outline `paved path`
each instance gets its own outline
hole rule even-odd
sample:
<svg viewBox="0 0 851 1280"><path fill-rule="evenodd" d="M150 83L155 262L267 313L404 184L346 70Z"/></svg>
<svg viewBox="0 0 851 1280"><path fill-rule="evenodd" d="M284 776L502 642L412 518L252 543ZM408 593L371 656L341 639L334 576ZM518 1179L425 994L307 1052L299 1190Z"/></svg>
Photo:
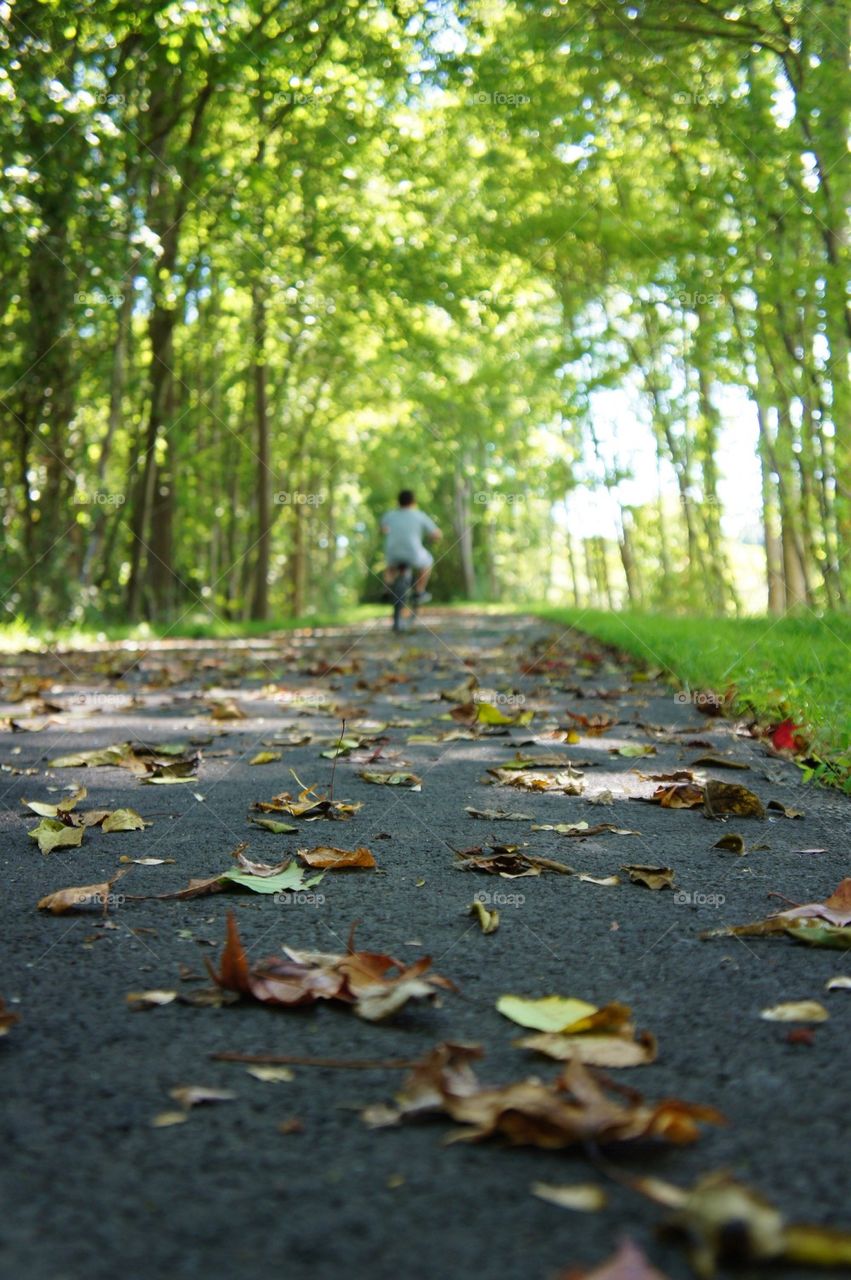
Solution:
<svg viewBox="0 0 851 1280"><path fill-rule="evenodd" d="M730 1120L692 1147L619 1156L619 1168L688 1184L705 1171L727 1166L798 1218L840 1224L847 1209L848 992L824 993L826 979L850 969L848 956L775 941L698 940L701 929L756 919L781 906L772 890L800 903L825 898L847 872L851 807L842 797L801 789L795 768L680 700L661 682L637 682L594 642L531 619L432 612L417 634L393 639L384 623L237 643L174 641L9 661L1 697L42 693L1 707L22 729L0 735L6 956L0 993L21 1018L0 1044L0 1071L9 1108L2 1127L4 1212L0 1235L3 1274L81 1280L192 1277L307 1280L551 1277L570 1265L599 1263L627 1231L670 1278L691 1275L681 1250L654 1235L663 1210L612 1181L607 1210L591 1214L559 1209L530 1195L530 1184L601 1181L585 1154L483 1144L443 1146L449 1120L370 1131L358 1115L363 1106L391 1101L402 1072L296 1067L291 1082L266 1083L210 1055L224 1051L354 1058L416 1058L442 1040L479 1042L487 1051L479 1073L493 1083L557 1073L558 1067L513 1045L520 1032L493 1007L501 993L576 995L597 1004L621 1000L660 1041L656 1063L615 1074L651 1099L674 1096L719 1107ZM437 1008L420 1005L376 1026L338 1005L282 1012L255 1004L129 1010L126 993L155 988L194 992L223 945L227 908L233 909L253 961L287 946L340 952L355 920L358 946L410 959L426 954L460 988ZM328 872L317 905L230 893L184 901L120 901L105 920L97 908L57 917L35 910L39 898L57 889L108 880L126 857L168 859L162 865L134 865L115 894L163 894L231 866L230 851L245 839L252 858L275 862L306 844L367 845L381 872ZM349 823L315 822L294 835L276 835L248 824L250 805L296 787L290 773L325 790L342 714L350 732L378 733L386 763L421 775L422 791L368 785L346 758L337 763L334 797L363 803ZM657 785L637 776L682 768L709 749L747 763L749 772L704 771L806 811L803 819L712 823L700 814L634 802ZM562 750L587 761L581 796L482 785L484 771L512 757L518 744L571 724L567 711L617 719L606 733L563 747L554 737L525 750ZM197 777L178 785L145 785L122 767L49 769L55 756L126 741L206 740ZM89 788L78 809L132 807L154 824L142 832L87 831L81 847L42 855L26 834L36 821L20 800L56 801L72 783ZM620 875L616 888L552 874L510 881L456 870L457 848L526 840L530 851L600 877ZM533 725L500 735L416 743L459 727L438 695L473 674L503 710L535 710ZM760 1009L800 997L823 1000L832 1014L808 1044L788 1042L788 1026L759 1019ZM537 823L608 822L641 832L577 840L519 823L474 821L467 806L528 812ZM236 1100L194 1108L185 1123L155 1128L153 1117L177 1108L168 1091L182 1084L233 1090ZM476 890L505 895L499 931L486 937L465 911ZM654 892L628 882L624 862L674 867L678 891ZM247 763L271 738L314 736L266 766ZM731 828L770 847L737 856L712 847ZM233 698L247 718L216 721L207 707ZM653 743L657 754L645 760L612 754L614 748ZM612 805L588 803L609 790Z"/></svg>

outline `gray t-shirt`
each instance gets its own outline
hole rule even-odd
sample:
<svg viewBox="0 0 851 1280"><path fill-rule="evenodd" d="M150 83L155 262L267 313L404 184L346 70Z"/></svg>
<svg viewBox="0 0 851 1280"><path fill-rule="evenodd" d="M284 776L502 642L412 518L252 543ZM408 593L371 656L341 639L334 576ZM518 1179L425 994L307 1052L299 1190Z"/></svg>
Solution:
<svg viewBox="0 0 851 1280"><path fill-rule="evenodd" d="M422 511L414 507L393 509L382 518L381 524L386 533L385 554L388 563L410 563L416 565L421 563L424 551L423 536L437 532L438 528L434 521Z"/></svg>

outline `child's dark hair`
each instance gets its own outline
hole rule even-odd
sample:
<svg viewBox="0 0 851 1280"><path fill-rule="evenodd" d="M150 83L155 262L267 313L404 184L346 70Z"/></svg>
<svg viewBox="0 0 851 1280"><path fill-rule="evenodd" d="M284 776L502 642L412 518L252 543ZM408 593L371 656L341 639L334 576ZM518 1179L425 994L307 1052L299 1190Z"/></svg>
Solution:
<svg viewBox="0 0 851 1280"><path fill-rule="evenodd" d="M415 501L415 496L412 490L408 489L404 489L398 493L398 503L400 507L409 507L413 505Z"/></svg>

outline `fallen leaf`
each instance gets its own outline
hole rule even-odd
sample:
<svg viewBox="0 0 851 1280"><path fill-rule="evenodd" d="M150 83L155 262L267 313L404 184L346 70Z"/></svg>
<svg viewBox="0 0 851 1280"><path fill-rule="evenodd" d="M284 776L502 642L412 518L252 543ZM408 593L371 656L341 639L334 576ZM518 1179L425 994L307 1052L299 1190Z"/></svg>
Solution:
<svg viewBox="0 0 851 1280"><path fill-rule="evenodd" d="M741 835L734 833L729 833L716 842L713 847L737 854L744 854L745 850L745 843L744 839Z"/></svg>
<svg viewBox="0 0 851 1280"><path fill-rule="evenodd" d="M560 1149L593 1141L601 1145L653 1139L672 1145L690 1144L699 1137L699 1123L725 1123L716 1109L671 1099L650 1105L631 1090L628 1104L607 1094L598 1078L575 1060L549 1084L532 1077L503 1086L480 1085L470 1063L483 1054L478 1046L443 1043L427 1054L408 1076L396 1098L396 1111L385 1115L382 1124L443 1113L463 1127L447 1141L478 1141L499 1135L513 1145L530 1145L547 1149Z"/></svg>
<svg viewBox="0 0 851 1280"><path fill-rule="evenodd" d="M163 1128L185 1123L188 1119L189 1113L185 1110L176 1111L172 1110L159 1113L151 1120L152 1127Z"/></svg>
<svg viewBox="0 0 851 1280"><path fill-rule="evenodd" d="M635 799L648 803L657 804L664 808L679 809L690 809L704 805L704 788L695 784L687 783L678 783L668 786L659 786L651 797L635 797Z"/></svg>
<svg viewBox="0 0 851 1280"><path fill-rule="evenodd" d="M607 1205L608 1199L605 1189L597 1184L581 1184L555 1185L542 1182L534 1182L531 1188L532 1194L543 1200L563 1208L587 1212L599 1211Z"/></svg>
<svg viewBox="0 0 851 1280"><path fill-rule="evenodd" d="M704 790L705 810L708 816L715 817L730 814L745 818L765 818L766 812L762 802L753 792L741 785L721 782L711 779L706 784Z"/></svg>
<svg viewBox="0 0 851 1280"><path fill-rule="evenodd" d="M491 911L486 908L483 902L478 899L474 899L469 906L467 914L476 916L482 932L487 935L497 931L500 921L500 914L498 910Z"/></svg>
<svg viewBox="0 0 851 1280"><path fill-rule="evenodd" d="M845 975L839 975L828 980L825 985L826 990L851 990L851 976Z"/></svg>
<svg viewBox="0 0 851 1280"><path fill-rule="evenodd" d="M135 811L129 808L121 808L108 813L101 824L101 830L105 832L117 832L142 830L153 824L146 821Z"/></svg>
<svg viewBox="0 0 851 1280"><path fill-rule="evenodd" d="M359 775L364 781L379 785L402 786L412 790L421 790L422 779L415 774L407 771L377 770L360 770Z"/></svg>
<svg viewBox="0 0 851 1280"><path fill-rule="evenodd" d="M777 800L770 800L766 806L769 811L782 813L787 819L800 819L805 816L805 812L788 806Z"/></svg>
<svg viewBox="0 0 851 1280"><path fill-rule="evenodd" d="M725 768L733 770L747 770L751 767L746 763L738 761L726 756L722 756L714 754L705 754L688 763L692 766L697 766L721 768Z"/></svg>
<svg viewBox="0 0 851 1280"><path fill-rule="evenodd" d="M348 850L332 847L320 846L309 850L301 849L297 850L297 855L311 867L334 869L357 868L376 868L377 864L373 855L366 847L359 847L353 850Z"/></svg>
<svg viewBox="0 0 851 1280"><path fill-rule="evenodd" d="M209 705L209 713L214 720L223 721L242 720L246 718L246 712L232 699L214 700Z"/></svg>
<svg viewBox="0 0 851 1280"><path fill-rule="evenodd" d="M175 859L167 858L167 859L152 857L133 858L127 855L121 855L119 859L119 863L125 863L148 866L155 866L175 863Z"/></svg>
<svg viewBox="0 0 851 1280"><path fill-rule="evenodd" d="M291 1068L285 1066L263 1065L254 1065L246 1068L248 1074L260 1081L270 1083L290 1082L295 1079L295 1074Z"/></svg>
<svg viewBox="0 0 851 1280"><path fill-rule="evenodd" d="M627 758L639 758L657 754L657 748L651 744L626 744L619 747L611 749L612 754Z"/></svg>
<svg viewBox="0 0 851 1280"><path fill-rule="evenodd" d="M265 765L282 760L282 753L275 751L261 751L256 754L248 763L253 766Z"/></svg>
<svg viewBox="0 0 851 1280"><path fill-rule="evenodd" d="M280 834L297 832L299 829L297 825L289 824L267 818L252 818L251 822L259 828L267 830L275 834Z"/></svg>
<svg viewBox="0 0 851 1280"><path fill-rule="evenodd" d="M521 710L511 714L506 714L497 707L487 702L476 702L475 707L475 720L479 723L489 725L528 725L534 717L534 711L530 709Z"/></svg>
<svg viewBox="0 0 851 1280"><path fill-rule="evenodd" d="M169 1096L180 1104L183 1108L189 1109L195 1106L233 1100L238 1096L231 1091L203 1086L188 1085L175 1087L169 1090Z"/></svg>
<svg viewBox="0 0 851 1280"><path fill-rule="evenodd" d="M620 878L616 875L612 875L605 877L599 877L586 873L579 873L577 878L581 881L594 884L601 887L614 887L620 884Z"/></svg>
<svg viewBox="0 0 851 1280"><path fill-rule="evenodd" d="M520 1038L514 1043L519 1047L536 1052L557 1061L568 1062L576 1060L588 1066L611 1068L625 1068L648 1064L656 1061L657 1047L656 1039L650 1032L641 1032L636 1039L633 1026L627 1022L618 1032L588 1032L577 1034L565 1034L546 1032Z"/></svg>
<svg viewBox="0 0 851 1280"><path fill-rule="evenodd" d="M762 1010L760 1016L763 1020L785 1022L821 1022L829 1019L829 1014L826 1008L818 1002L813 1000L804 1000L783 1003Z"/></svg>
<svg viewBox="0 0 851 1280"><path fill-rule="evenodd" d="M178 996L177 991L169 990L149 990L145 991L128 993L125 998L131 1009L135 1011L143 1011L167 1005L175 1001Z"/></svg>
<svg viewBox="0 0 851 1280"><path fill-rule="evenodd" d="M227 941L221 957L219 973L209 970L218 985L269 1005L291 1007L314 1003L319 1000L334 1000L353 1005L356 1013L370 1022L390 1016L412 999L435 999L439 989L454 990L454 985L438 974L425 974L431 963L430 957L422 957L410 966L387 955L354 951L350 939L350 952L341 955L315 952L302 952L284 948L284 956L271 956L252 969L240 939L234 914L228 913Z"/></svg>
<svg viewBox="0 0 851 1280"><path fill-rule="evenodd" d="M627 872L632 882L643 885L652 890L660 890L673 887L674 875L673 869L665 867L655 867L636 864L624 864L621 869Z"/></svg>
<svg viewBox="0 0 851 1280"><path fill-rule="evenodd" d="M107 910L113 885L131 869L126 867L109 880L95 884L65 888L51 893L41 898L37 904L38 910L47 910L56 915L84 906L101 905Z"/></svg>
<svg viewBox="0 0 851 1280"><path fill-rule="evenodd" d="M63 801L59 801L54 804L42 802L22 800L21 802L33 812L42 817L55 818L62 814L72 811L79 802L87 796L87 791L86 787L81 787Z"/></svg>
<svg viewBox="0 0 851 1280"><path fill-rule="evenodd" d="M477 819L493 821L533 821L534 815L504 810L498 810L490 809L480 810L468 805L465 810L472 817Z"/></svg>
<svg viewBox="0 0 851 1280"><path fill-rule="evenodd" d="M29 837L35 839L42 853L47 854L58 848L79 847L82 843L84 832L84 827L69 826L58 819L52 818L42 818L38 825L28 832Z"/></svg>
<svg viewBox="0 0 851 1280"><path fill-rule="evenodd" d="M630 1010L625 1006L615 1003L600 1008L581 999L554 995L536 999L503 994L496 1002L497 1010L504 1016L521 1026L545 1032L568 1034L623 1026L629 1020Z"/></svg>
<svg viewBox="0 0 851 1280"><path fill-rule="evenodd" d="M494 779L494 784L510 786L531 791L559 791L568 795L581 795L584 785L581 779L582 775L572 771L553 774L518 770L514 771L497 767L488 770L488 774Z"/></svg>
<svg viewBox="0 0 851 1280"><path fill-rule="evenodd" d="M282 812L290 816L312 820L322 818L334 820L349 820L362 806L362 802L335 801L330 796L318 794L313 787L303 787L296 800L287 791L275 797L269 802L255 802L253 808L265 813Z"/></svg>

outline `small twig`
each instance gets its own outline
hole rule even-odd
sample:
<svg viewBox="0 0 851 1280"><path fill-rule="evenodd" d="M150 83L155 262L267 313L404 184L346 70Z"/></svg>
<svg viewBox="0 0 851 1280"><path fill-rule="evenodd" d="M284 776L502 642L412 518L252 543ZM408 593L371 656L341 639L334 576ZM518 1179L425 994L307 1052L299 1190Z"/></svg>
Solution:
<svg viewBox="0 0 851 1280"><path fill-rule="evenodd" d="M329 800L333 801L335 776L336 768L342 742L345 736L346 720L344 717L341 721L341 732L333 758L331 775L329 793Z"/></svg>
<svg viewBox="0 0 851 1280"><path fill-rule="evenodd" d="M341 1059L291 1055L263 1054L246 1054L233 1051L210 1053L211 1060L227 1061L254 1064L295 1065L328 1068L355 1069L409 1069L416 1066L418 1060L400 1059Z"/></svg>

